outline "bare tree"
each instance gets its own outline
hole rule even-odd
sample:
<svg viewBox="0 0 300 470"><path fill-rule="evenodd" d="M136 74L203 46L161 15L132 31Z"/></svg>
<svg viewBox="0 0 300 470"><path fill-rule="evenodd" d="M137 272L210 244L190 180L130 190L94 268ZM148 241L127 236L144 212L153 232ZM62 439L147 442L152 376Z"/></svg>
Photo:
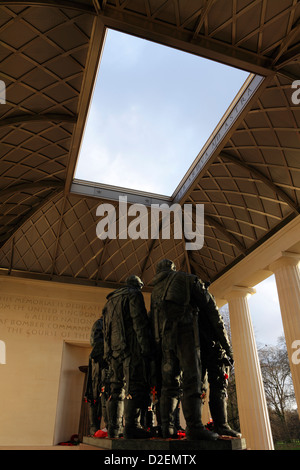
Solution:
<svg viewBox="0 0 300 470"><path fill-rule="evenodd" d="M285 340L284 335L278 338L276 346L267 345L258 347L258 351L269 414L274 441L287 441L293 439L299 439L300 435L300 422L298 416L294 390ZM228 419L232 428L237 428L239 419L238 414L234 367L233 366L228 386ZM228 334L231 340L230 323L230 319L228 305L224 305L220 310Z"/></svg>
<svg viewBox="0 0 300 470"><path fill-rule="evenodd" d="M276 346L266 345L259 349L259 355L263 379L265 392L270 415L271 421L273 422L274 428L280 426L283 435L288 439L291 438L289 423L289 418L296 405L293 385L289 363L286 345L284 337L279 337Z"/></svg>
<svg viewBox="0 0 300 470"><path fill-rule="evenodd" d="M277 346L265 346L259 350L259 354L267 402L269 407L274 410L278 417L284 421L285 412L293 408L295 404L295 397L292 380L288 357L286 345L284 337L280 337L277 342Z"/></svg>

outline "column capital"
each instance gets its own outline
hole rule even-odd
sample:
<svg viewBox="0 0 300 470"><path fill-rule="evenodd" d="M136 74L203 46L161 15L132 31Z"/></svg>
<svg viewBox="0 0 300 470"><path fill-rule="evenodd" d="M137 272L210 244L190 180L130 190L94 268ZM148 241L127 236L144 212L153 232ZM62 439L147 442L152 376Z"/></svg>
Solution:
<svg viewBox="0 0 300 470"><path fill-rule="evenodd" d="M236 298L243 298L247 297L256 293L256 291L254 288L241 286L233 286L230 291L227 292L225 296L228 301L233 299Z"/></svg>
<svg viewBox="0 0 300 470"><path fill-rule="evenodd" d="M297 266L300 261L300 254L298 253L286 252L282 252L281 257L279 258L269 265L269 269L274 273L279 269L286 266Z"/></svg>

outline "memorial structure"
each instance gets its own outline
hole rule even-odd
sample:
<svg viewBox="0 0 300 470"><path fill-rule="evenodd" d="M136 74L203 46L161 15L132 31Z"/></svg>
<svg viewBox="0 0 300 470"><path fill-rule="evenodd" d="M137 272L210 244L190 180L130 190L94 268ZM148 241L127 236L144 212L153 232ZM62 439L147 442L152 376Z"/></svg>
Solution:
<svg viewBox="0 0 300 470"><path fill-rule="evenodd" d="M0 97L0 375L0 446L51 446L67 440L78 428L84 375L77 368L87 363L91 349L89 341L91 328L101 313L108 293L123 286L128 275L137 274L143 281L146 306L150 307L151 283L157 262L164 258L173 259L178 269L193 274L211 284L210 289L219 307L229 305L241 432L250 449L272 450L273 443L248 301L259 282L275 274L298 411L300 406L300 365L293 359L300 336L300 229L299 128L300 122L299 73L300 5L298 0L202 0L198 1L168 0L58 0L19 1L3 0L0 7L1 66L0 77L3 90ZM74 180L74 173L106 33L109 28L117 30L248 71L249 78L171 197ZM205 205L204 244L200 250L186 251L186 239L99 239L96 234L97 208L105 200L116 207L125 195L129 204L139 203L149 207L155 203Z"/></svg>

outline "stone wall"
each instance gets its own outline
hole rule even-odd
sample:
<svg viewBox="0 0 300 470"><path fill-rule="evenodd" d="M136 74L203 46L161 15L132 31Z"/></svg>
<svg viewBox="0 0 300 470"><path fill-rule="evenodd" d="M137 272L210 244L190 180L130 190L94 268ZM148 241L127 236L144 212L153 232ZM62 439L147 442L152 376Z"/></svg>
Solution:
<svg viewBox="0 0 300 470"><path fill-rule="evenodd" d="M6 359L5 364L0 365L1 386L0 391L0 446L21 445L52 445L67 439L78 430L84 376L77 367L87 364L90 347L89 342L91 328L95 320L100 317L109 289L12 278L2 276L0 280L0 342L5 347ZM145 300L149 305L149 297L146 293Z"/></svg>

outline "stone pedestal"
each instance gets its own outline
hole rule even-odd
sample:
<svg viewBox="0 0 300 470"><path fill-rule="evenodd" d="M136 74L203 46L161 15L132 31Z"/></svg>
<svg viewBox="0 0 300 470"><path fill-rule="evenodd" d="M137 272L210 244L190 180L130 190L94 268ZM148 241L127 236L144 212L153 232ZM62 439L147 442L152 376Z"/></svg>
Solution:
<svg viewBox="0 0 300 470"><path fill-rule="evenodd" d="M83 437L83 445L89 445L93 447L97 447L102 450L125 451L131 450L134 451L140 450L147 451L173 451L179 453L188 451L211 450L246 450L246 443L245 439L226 439L221 438L215 441L192 441L185 439L174 440L172 439L160 439L156 438L150 439L108 439L110 438L99 439L92 437Z"/></svg>

